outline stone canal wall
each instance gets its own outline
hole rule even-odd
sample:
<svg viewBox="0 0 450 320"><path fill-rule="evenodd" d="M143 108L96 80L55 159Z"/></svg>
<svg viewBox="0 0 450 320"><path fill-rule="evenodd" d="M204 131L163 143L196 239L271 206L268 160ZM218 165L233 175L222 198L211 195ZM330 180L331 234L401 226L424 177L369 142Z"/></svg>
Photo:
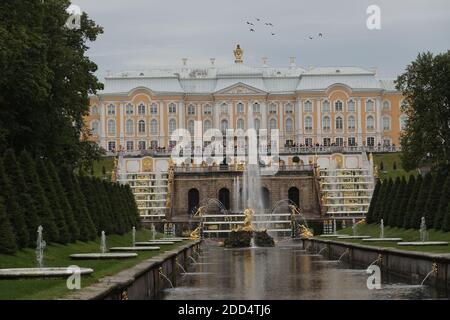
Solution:
<svg viewBox="0 0 450 320"><path fill-rule="evenodd" d="M176 286L180 269L177 262L186 269L192 261L189 257L194 251L198 251L201 241L197 241L178 247L174 250L167 252L139 263L133 267L122 271L113 276L106 277L99 280L99 282L88 287L84 288L65 298L71 300L139 300L156 299L163 289L170 287L169 282L160 275L160 270Z"/></svg>
<svg viewBox="0 0 450 320"><path fill-rule="evenodd" d="M414 282L420 284L425 277L432 269L435 263L437 267L437 273L433 273L425 283L447 291L450 289L450 254L436 254L408 251L392 248L369 246L357 244L345 243L331 240L313 239L307 239L303 241L304 248L311 252L318 252L323 249L324 256L331 260L338 259L347 250L349 251L340 259L350 264L361 266L365 269L378 258L382 258L377 264L381 269L382 273L388 273Z"/></svg>

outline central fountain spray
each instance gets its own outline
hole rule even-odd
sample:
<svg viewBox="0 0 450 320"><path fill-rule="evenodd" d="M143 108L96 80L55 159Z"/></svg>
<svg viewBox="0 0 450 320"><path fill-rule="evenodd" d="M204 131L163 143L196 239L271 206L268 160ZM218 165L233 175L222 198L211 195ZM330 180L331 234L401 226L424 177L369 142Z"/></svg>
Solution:
<svg viewBox="0 0 450 320"><path fill-rule="evenodd" d="M105 254L107 251L106 238L105 231L102 231L101 234L100 251L103 254Z"/></svg>
<svg viewBox="0 0 450 320"><path fill-rule="evenodd" d="M38 235L37 240L36 255L36 259L38 267L39 268L43 268L44 254L44 250L46 246L46 242L43 239L43 227L41 226L39 226L37 231Z"/></svg>
<svg viewBox="0 0 450 320"><path fill-rule="evenodd" d="M384 237L384 221L385 220L381 219L380 226L380 239L383 239Z"/></svg>

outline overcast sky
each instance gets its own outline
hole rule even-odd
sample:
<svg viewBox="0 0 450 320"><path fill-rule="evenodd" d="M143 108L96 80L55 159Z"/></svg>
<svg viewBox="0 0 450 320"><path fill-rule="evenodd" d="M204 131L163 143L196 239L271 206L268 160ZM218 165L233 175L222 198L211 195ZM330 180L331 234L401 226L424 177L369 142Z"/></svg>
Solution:
<svg viewBox="0 0 450 320"><path fill-rule="evenodd" d="M261 57L268 57L270 66L288 66L290 56L296 56L298 64L304 67L313 66L346 66L377 67L380 77L393 77L422 51L443 52L450 49L450 0L227 0L167 0L161 1L145 0L72 0L77 5L99 24L104 27L104 32L95 43L91 44L90 58L99 65L99 75L102 79L108 70L115 72L130 70L139 70L154 66L180 66L182 57L189 58L188 64L209 64L209 59L215 57L218 65L227 65L234 62L232 51L238 42L243 49L245 63L252 66L261 66ZM373 3L381 8L381 30L368 30L366 26L366 8ZM255 32L250 32L246 20L255 23ZM275 27L267 27L263 22L271 22ZM318 33L323 33L323 38L318 38ZM315 39L309 40L310 34Z"/></svg>

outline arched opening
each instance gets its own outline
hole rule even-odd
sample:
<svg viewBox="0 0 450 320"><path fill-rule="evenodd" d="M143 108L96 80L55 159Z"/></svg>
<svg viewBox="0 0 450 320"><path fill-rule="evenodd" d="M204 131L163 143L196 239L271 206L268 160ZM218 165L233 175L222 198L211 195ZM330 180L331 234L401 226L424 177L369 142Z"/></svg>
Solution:
<svg viewBox="0 0 450 320"><path fill-rule="evenodd" d="M299 189L295 187L291 187L288 191L288 199L294 203L295 203L295 205L299 207L300 205L300 198Z"/></svg>
<svg viewBox="0 0 450 320"><path fill-rule="evenodd" d="M219 190L219 195L218 197L220 202L224 205L225 209L229 210L230 208L230 192L227 188L223 188Z"/></svg>
<svg viewBox="0 0 450 320"><path fill-rule="evenodd" d="M262 204L264 209L269 209L270 207L270 192L266 187L262 187L261 190L262 200Z"/></svg>
<svg viewBox="0 0 450 320"><path fill-rule="evenodd" d="M199 191L196 189L190 189L188 193L188 213L191 215L195 214L195 213L199 207L199 199L200 201Z"/></svg>

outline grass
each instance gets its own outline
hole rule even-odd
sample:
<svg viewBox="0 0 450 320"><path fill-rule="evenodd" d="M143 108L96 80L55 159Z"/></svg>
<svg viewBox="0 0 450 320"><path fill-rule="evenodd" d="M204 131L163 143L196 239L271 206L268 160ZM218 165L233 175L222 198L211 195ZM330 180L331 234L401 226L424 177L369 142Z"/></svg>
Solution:
<svg viewBox="0 0 450 320"><path fill-rule="evenodd" d="M387 153L383 154L374 154L374 164L378 167L379 171L379 175L382 180L391 178L394 179L398 177L406 176L407 178L411 174L416 174L416 171L410 171L408 172L403 169L402 164L400 157L401 153ZM383 170L380 169L381 162L383 162ZM394 161L396 164L397 169L394 170Z"/></svg>
<svg viewBox="0 0 450 320"><path fill-rule="evenodd" d="M94 269L94 273L82 277L81 283L82 287L86 287L96 282L101 278L115 274L123 270L131 267L142 261L162 253L162 252L171 250L185 242L176 243L173 245L162 245L160 251L139 252L136 258L120 260L71 260L68 255L76 253L91 253L100 251L100 239L96 241L86 242L79 242L68 245L49 245L45 250L45 256L44 261L45 267L67 267L71 265L77 265L80 267L86 267ZM0 280L0 300L42 300L60 298L72 292L66 288L66 279L18 279L14 280ZM8 255L0 254L0 268L12 268L35 267L35 249L27 249L20 251L13 255ZM132 237L130 233L122 236L116 235L107 236L107 247L124 246L131 246ZM151 231L147 230L137 230L136 235L136 241L148 241L151 237Z"/></svg>
<svg viewBox="0 0 450 320"><path fill-rule="evenodd" d="M352 240L336 239L332 238L331 240L349 243L380 247L389 247L403 250L423 252L434 253L450 253L450 246L431 246L427 247L413 246L398 246L396 242L389 243L383 242L365 242L361 240ZM403 239L403 241L420 241L420 235L418 230L385 227L384 232L384 237L387 238L393 237L397 238L398 237ZM380 230L379 225L369 224L370 225L365 224L363 225L359 225L357 231L358 235L370 236L376 238L380 237ZM429 241L445 241L450 242L450 232L445 232L434 230L429 230ZM348 228L338 231L339 234L353 235L353 232L352 228Z"/></svg>
<svg viewBox="0 0 450 320"><path fill-rule="evenodd" d="M111 178L111 174L113 169L114 163L113 158L111 157L105 157L100 160L96 161L93 162L93 168L94 176L100 178ZM105 169L106 174L104 176L103 171L103 166Z"/></svg>

